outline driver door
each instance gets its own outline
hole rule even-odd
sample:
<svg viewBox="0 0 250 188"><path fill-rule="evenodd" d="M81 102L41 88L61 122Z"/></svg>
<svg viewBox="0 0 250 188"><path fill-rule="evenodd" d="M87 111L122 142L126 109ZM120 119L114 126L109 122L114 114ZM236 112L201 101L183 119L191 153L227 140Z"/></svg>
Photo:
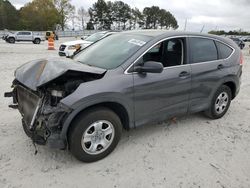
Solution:
<svg viewBox="0 0 250 188"><path fill-rule="evenodd" d="M191 66L187 63L186 48L186 38L174 38L176 39L171 39L158 43L140 58L139 61L134 64L134 67L139 65L143 67L143 63L150 61L154 61L163 63L164 69L162 73L141 73L133 72L134 82L134 98L135 120L135 125L137 126L148 123L156 122L160 122L169 118L179 115L187 114L191 84Z"/></svg>

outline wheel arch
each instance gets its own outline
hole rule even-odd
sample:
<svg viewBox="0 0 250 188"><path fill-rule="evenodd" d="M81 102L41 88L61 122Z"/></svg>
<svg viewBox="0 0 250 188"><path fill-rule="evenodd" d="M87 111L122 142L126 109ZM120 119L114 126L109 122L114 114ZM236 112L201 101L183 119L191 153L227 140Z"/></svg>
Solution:
<svg viewBox="0 0 250 188"><path fill-rule="evenodd" d="M41 41L42 40L38 37L35 37L33 41L34 42L37 40L39 40L39 44Z"/></svg>
<svg viewBox="0 0 250 188"><path fill-rule="evenodd" d="M236 84L232 81L226 81L228 82L224 82L223 85L225 85L229 87L231 91L232 97L233 100L236 96Z"/></svg>
<svg viewBox="0 0 250 188"><path fill-rule="evenodd" d="M8 42L10 39L14 39L15 42L16 40L16 38L12 36L11 36L7 38Z"/></svg>
<svg viewBox="0 0 250 188"><path fill-rule="evenodd" d="M130 124L132 117L130 117L128 109L125 106L118 102L113 102L115 101L109 102L109 101L107 102L102 102L79 108L72 111L66 119L63 124L61 135L61 138L65 140L69 139L68 138L68 133L73 122L75 120L84 112L85 112L88 110L95 108L104 107L109 109L116 113L120 119L124 129L127 130L131 129L130 128Z"/></svg>

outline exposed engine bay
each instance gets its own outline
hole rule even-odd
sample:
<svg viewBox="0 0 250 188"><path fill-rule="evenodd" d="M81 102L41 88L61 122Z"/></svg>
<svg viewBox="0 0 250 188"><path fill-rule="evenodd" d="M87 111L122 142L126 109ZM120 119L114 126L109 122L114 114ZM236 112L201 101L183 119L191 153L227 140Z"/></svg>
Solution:
<svg viewBox="0 0 250 188"><path fill-rule="evenodd" d="M78 88L80 84L102 78L104 74L99 74L89 73L74 71L68 71L60 76L39 87L35 91L29 88L20 82L16 78L13 82L13 91L5 94L6 97L13 97L13 105L9 106L13 108L17 108L20 112L22 116L22 122L24 130L27 135L32 138L35 143L43 145L51 141L49 140L54 140L51 144L55 144L55 140L60 140L60 131L62 130L62 126L63 122L67 116L71 111L71 109L61 104L60 100L66 97L72 93ZM57 143L57 148L64 149L66 143Z"/></svg>

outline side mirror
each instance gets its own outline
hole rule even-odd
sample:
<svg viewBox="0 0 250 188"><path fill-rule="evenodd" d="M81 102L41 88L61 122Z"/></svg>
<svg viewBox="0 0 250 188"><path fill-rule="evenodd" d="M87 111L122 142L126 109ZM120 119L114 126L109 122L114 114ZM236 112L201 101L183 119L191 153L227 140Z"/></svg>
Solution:
<svg viewBox="0 0 250 188"><path fill-rule="evenodd" d="M135 71L139 73L160 73L162 72L164 68L162 64L162 63L154 61L147 61L149 62L145 62L143 65L139 66L135 66L134 68L134 72Z"/></svg>

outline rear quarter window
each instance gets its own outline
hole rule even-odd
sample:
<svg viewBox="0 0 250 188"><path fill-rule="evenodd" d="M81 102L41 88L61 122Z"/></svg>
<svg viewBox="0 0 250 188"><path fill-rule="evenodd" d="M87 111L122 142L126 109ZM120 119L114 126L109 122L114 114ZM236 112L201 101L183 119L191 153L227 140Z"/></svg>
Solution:
<svg viewBox="0 0 250 188"><path fill-rule="evenodd" d="M232 48L220 42L216 41L216 43L219 53L219 59L225 59L227 58L232 54L233 50Z"/></svg>
<svg viewBox="0 0 250 188"><path fill-rule="evenodd" d="M218 54L216 46L213 40L204 38L192 37L190 38L189 39L190 47L191 51L192 63L196 63L205 62L211 61L218 60Z"/></svg>

